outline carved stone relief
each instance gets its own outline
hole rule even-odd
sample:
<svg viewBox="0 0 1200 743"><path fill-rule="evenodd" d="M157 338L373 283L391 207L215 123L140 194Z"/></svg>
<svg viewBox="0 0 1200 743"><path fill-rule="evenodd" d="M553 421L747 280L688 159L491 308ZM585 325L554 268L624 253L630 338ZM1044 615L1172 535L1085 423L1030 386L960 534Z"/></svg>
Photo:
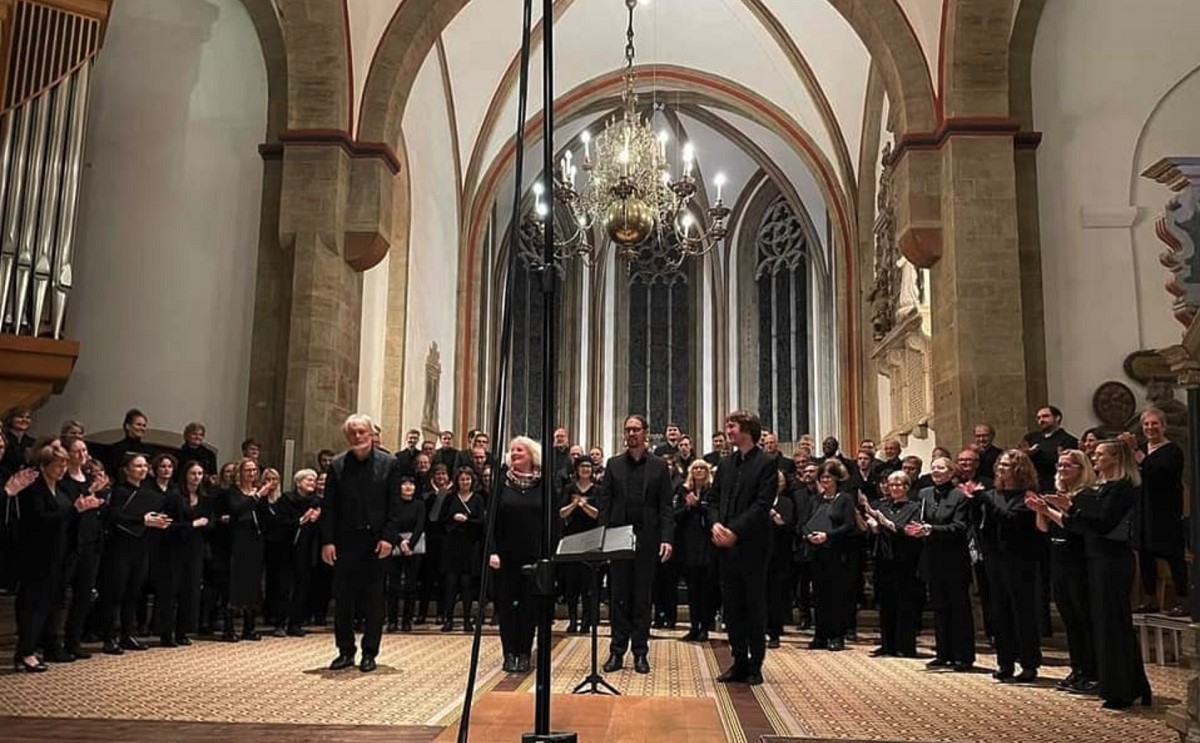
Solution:
<svg viewBox="0 0 1200 743"><path fill-rule="evenodd" d="M425 395L422 420L422 428L426 436L435 440L441 429L439 422L439 395L441 371L440 354L437 342L433 342L430 346L425 363Z"/></svg>
<svg viewBox="0 0 1200 743"><path fill-rule="evenodd" d="M1143 176L1170 186L1177 194L1166 204L1163 214L1156 220L1156 234L1168 248L1159 255L1160 262L1171 274L1164 286L1173 298L1174 317L1185 326L1189 326L1200 311L1200 190L1200 158L1187 158L1175 157L1162 159L1144 172Z"/></svg>

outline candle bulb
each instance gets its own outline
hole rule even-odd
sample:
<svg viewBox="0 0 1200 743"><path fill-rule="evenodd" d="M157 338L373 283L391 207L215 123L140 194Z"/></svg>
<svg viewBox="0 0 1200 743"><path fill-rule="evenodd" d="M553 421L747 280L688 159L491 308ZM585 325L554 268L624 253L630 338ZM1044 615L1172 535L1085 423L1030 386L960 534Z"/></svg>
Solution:
<svg viewBox="0 0 1200 743"><path fill-rule="evenodd" d="M722 201L722 190L726 180L724 173L718 173L714 179L714 183L717 189L716 198L717 203Z"/></svg>
<svg viewBox="0 0 1200 743"><path fill-rule="evenodd" d="M693 163L695 154L693 145L690 142L685 145L683 150L684 168L684 173L685 177L690 177L692 172Z"/></svg>
<svg viewBox="0 0 1200 743"><path fill-rule="evenodd" d="M585 130L581 133L581 138L584 148L584 160L586 164L590 159L590 144L591 138L589 132Z"/></svg>

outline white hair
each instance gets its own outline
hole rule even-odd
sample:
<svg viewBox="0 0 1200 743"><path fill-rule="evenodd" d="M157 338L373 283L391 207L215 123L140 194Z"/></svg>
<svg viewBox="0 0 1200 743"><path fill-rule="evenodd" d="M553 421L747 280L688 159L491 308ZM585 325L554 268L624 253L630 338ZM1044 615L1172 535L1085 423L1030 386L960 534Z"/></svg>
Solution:
<svg viewBox="0 0 1200 743"><path fill-rule="evenodd" d="M345 435L353 428L364 427L369 432L375 431L375 424L369 415L360 413L356 413L348 416L342 424L342 431Z"/></svg>
<svg viewBox="0 0 1200 743"><path fill-rule="evenodd" d="M293 479L293 483L295 487L298 487L300 482L305 478L311 476L315 478L317 477L317 472L313 469L307 467L296 472Z"/></svg>
<svg viewBox="0 0 1200 743"><path fill-rule="evenodd" d="M513 444L520 443L528 450L533 468L540 470L542 465L542 449L540 444L536 441L526 436L516 436L510 442L509 446L510 452L505 453L505 464L511 468L511 448Z"/></svg>

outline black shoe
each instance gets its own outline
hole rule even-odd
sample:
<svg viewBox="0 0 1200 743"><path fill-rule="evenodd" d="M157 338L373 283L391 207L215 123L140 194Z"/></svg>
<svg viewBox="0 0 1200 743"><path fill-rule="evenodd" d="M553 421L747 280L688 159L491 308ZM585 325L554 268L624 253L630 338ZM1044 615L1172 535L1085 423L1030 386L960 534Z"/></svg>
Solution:
<svg viewBox="0 0 1200 743"><path fill-rule="evenodd" d="M450 632L454 630L454 626L452 621L447 621L441 626L440 631L445 632Z"/></svg>
<svg viewBox="0 0 1200 743"><path fill-rule="evenodd" d="M763 682L763 677L760 672L752 671L747 673L744 680L746 684L753 686L756 685L761 685Z"/></svg>
<svg viewBox="0 0 1200 743"><path fill-rule="evenodd" d="M21 672L30 673L39 673L47 671L48 667L44 662L40 661L34 664L27 663L22 659L15 659L14 664L14 670L19 673Z"/></svg>
<svg viewBox="0 0 1200 743"><path fill-rule="evenodd" d="M220 637L221 641L226 642L234 643L239 642L241 638L237 634L232 631L224 631Z"/></svg>
<svg viewBox="0 0 1200 743"><path fill-rule="evenodd" d="M744 668L735 664L718 676L716 680L721 683L740 683L746 681L749 675L748 671Z"/></svg>
<svg viewBox="0 0 1200 743"><path fill-rule="evenodd" d="M936 658L926 663L926 668L933 669L948 668L953 665L951 661L938 658Z"/></svg>
<svg viewBox="0 0 1200 743"><path fill-rule="evenodd" d="M133 651L143 651L149 649L133 637L129 636L125 636L120 639L119 644L123 649Z"/></svg>
<svg viewBox="0 0 1200 743"><path fill-rule="evenodd" d="M178 646L189 646L193 644L190 638L186 634L182 633L175 634L174 640Z"/></svg>
<svg viewBox="0 0 1200 743"><path fill-rule="evenodd" d="M889 655L890 653L882 647L878 647L869 652L868 655L871 657L881 657Z"/></svg>
<svg viewBox="0 0 1200 743"><path fill-rule="evenodd" d="M252 630L244 632L241 636L243 640L252 641L259 641L262 639L260 634L255 631Z"/></svg>
<svg viewBox="0 0 1200 743"><path fill-rule="evenodd" d="M110 640L105 640L102 649L102 653L110 655L123 655L125 651L121 647L116 641Z"/></svg>
<svg viewBox="0 0 1200 743"><path fill-rule="evenodd" d="M634 655L634 671L640 674L649 674L651 669L646 655Z"/></svg>
<svg viewBox="0 0 1200 743"><path fill-rule="evenodd" d="M400 626L400 632L411 632L413 629L413 623L409 620L404 620Z"/></svg>
<svg viewBox="0 0 1200 743"><path fill-rule="evenodd" d="M353 667L355 663L353 654L339 654L329 666L329 670L336 671L347 669Z"/></svg>
<svg viewBox="0 0 1200 743"><path fill-rule="evenodd" d="M614 653L606 660L601 669L606 673L612 673L622 669L623 667L623 656Z"/></svg>
<svg viewBox="0 0 1200 743"><path fill-rule="evenodd" d="M397 622L389 622L386 627L386 633L395 633L399 631L399 626Z"/></svg>
<svg viewBox="0 0 1200 743"><path fill-rule="evenodd" d="M770 649L776 649L780 648L780 641L778 637L771 637L767 640L766 647Z"/></svg>
<svg viewBox="0 0 1200 743"><path fill-rule="evenodd" d="M515 671L518 673L529 673L531 669L531 656L526 654L516 655Z"/></svg>
<svg viewBox="0 0 1200 743"><path fill-rule="evenodd" d="M377 664L374 656L364 655L362 658L359 668L362 673L369 673L375 671L377 667Z"/></svg>
<svg viewBox="0 0 1200 743"><path fill-rule="evenodd" d="M283 638L287 637L287 633L285 628L281 627L276 627L271 631L271 636L277 638Z"/></svg>
<svg viewBox="0 0 1200 743"><path fill-rule="evenodd" d="M1070 674L1056 683L1055 686L1057 690L1066 690L1082 678L1080 674L1077 670L1072 670Z"/></svg>
<svg viewBox="0 0 1200 743"><path fill-rule="evenodd" d="M566 629L566 634L578 634L578 625L576 621L570 621Z"/></svg>
<svg viewBox="0 0 1200 743"><path fill-rule="evenodd" d="M160 637L159 646L165 648L174 648L178 647L178 644L175 640L173 636L165 635Z"/></svg>
<svg viewBox="0 0 1200 743"><path fill-rule="evenodd" d="M76 660L75 655L65 648L57 647L45 655L44 660L53 663L70 663Z"/></svg>
<svg viewBox="0 0 1200 743"><path fill-rule="evenodd" d="M517 662L517 658L515 654L509 653L505 653L501 671L508 673L516 672Z"/></svg>
<svg viewBox="0 0 1200 743"><path fill-rule="evenodd" d="M703 643L709 641L709 634L707 630L701 630L698 634L696 641Z"/></svg>
<svg viewBox="0 0 1200 743"><path fill-rule="evenodd" d="M470 633L474 632L475 627L473 622L468 620L464 622L462 630L465 633Z"/></svg>
<svg viewBox="0 0 1200 743"><path fill-rule="evenodd" d="M951 665L952 672L965 673L973 672L975 668L974 663L963 662L956 662Z"/></svg>
<svg viewBox="0 0 1200 743"><path fill-rule="evenodd" d="M845 651L845 639L838 637L830 640L828 644L828 650L836 652Z"/></svg>
<svg viewBox="0 0 1200 743"><path fill-rule="evenodd" d="M1000 667L991 674L994 679L1001 682L1008 681L1014 678L1014 667Z"/></svg>
<svg viewBox="0 0 1200 743"><path fill-rule="evenodd" d="M807 648L811 650L824 650L829 648L830 644L828 639L822 638L815 638L807 644Z"/></svg>
<svg viewBox="0 0 1200 743"><path fill-rule="evenodd" d="M74 644L67 647L68 651L73 655L76 660L86 660L92 658L92 654L81 646L82 645Z"/></svg>
<svg viewBox="0 0 1200 743"><path fill-rule="evenodd" d="M294 637L303 637L307 635L307 631L302 628L298 626L291 626L286 631L287 636Z"/></svg>
<svg viewBox="0 0 1200 743"><path fill-rule="evenodd" d="M1036 681L1038 673L1036 668L1024 669L1012 679L1014 683L1032 683Z"/></svg>
<svg viewBox="0 0 1200 743"><path fill-rule="evenodd" d="M1088 695L1097 693L1099 688L1098 681L1086 678L1080 678L1064 690L1074 694Z"/></svg>

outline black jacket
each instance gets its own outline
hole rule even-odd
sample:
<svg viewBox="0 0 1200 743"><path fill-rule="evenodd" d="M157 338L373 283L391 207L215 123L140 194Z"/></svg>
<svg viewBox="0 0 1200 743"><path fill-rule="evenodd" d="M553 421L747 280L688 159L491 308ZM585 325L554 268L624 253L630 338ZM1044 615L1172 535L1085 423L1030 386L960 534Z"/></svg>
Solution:
<svg viewBox="0 0 1200 743"><path fill-rule="evenodd" d="M775 500L778 480L778 458L768 455L760 448L756 446L744 455L739 452L725 457L717 469L714 481L717 503L716 521L733 531L738 537L736 545L743 553L754 552L765 556L770 550L772 532L769 512Z"/></svg>
<svg viewBox="0 0 1200 743"><path fill-rule="evenodd" d="M347 458L355 455L348 451L336 456L330 465L322 506L322 513L318 523L323 545L340 543L365 531L376 541L387 541L395 544L399 538L398 518L400 495L399 491L400 473L395 457L373 448L368 457L362 464L371 466L364 493L346 482ZM352 468L356 463L349 463Z"/></svg>
<svg viewBox="0 0 1200 743"><path fill-rule="evenodd" d="M641 493L631 493L629 484L634 464L628 452L609 458L606 467L605 481L598 498L601 524L607 526L618 526L630 524L631 501L641 504L641 523L633 523L634 531L639 537L639 547L645 546L656 538L658 543L673 543L674 534L673 495L670 470L663 460L646 452L643 463L635 466L643 466Z"/></svg>

